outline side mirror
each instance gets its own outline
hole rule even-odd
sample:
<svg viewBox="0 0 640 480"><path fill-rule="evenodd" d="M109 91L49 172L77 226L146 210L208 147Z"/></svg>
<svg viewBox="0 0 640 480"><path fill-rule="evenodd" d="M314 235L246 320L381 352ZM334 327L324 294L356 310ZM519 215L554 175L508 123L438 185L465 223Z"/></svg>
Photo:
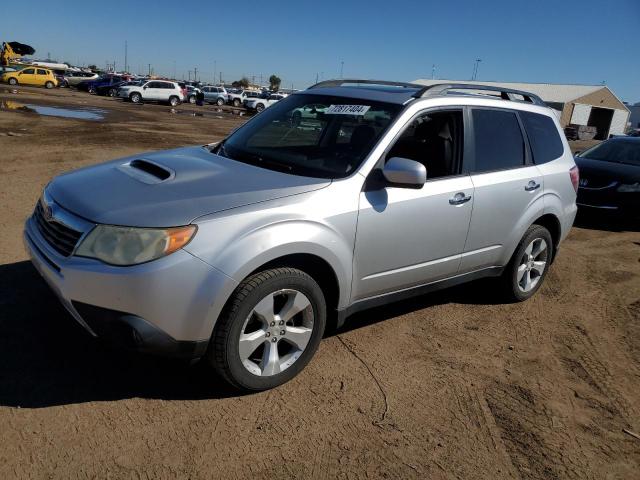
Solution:
<svg viewBox="0 0 640 480"><path fill-rule="evenodd" d="M404 188L413 188L418 189L422 188L427 178L427 172L424 165L414 160L398 157L393 157L386 162L382 171L384 178L393 186Z"/></svg>
<svg viewBox="0 0 640 480"><path fill-rule="evenodd" d="M147 86L144 86L143 89L146 90L147 88Z"/></svg>

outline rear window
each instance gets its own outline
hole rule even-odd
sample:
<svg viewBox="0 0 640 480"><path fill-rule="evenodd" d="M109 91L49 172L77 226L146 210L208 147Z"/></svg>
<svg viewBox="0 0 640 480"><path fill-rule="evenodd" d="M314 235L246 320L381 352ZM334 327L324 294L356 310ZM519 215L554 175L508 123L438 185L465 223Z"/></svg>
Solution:
<svg viewBox="0 0 640 480"><path fill-rule="evenodd" d="M514 112L497 110L474 109L472 113L475 149L475 164L473 171L477 173L522 167L525 163L524 142L519 122Z"/></svg>
<svg viewBox="0 0 640 480"><path fill-rule="evenodd" d="M533 155L533 159L536 164L543 164L559 158L564 152L564 148L557 129L552 119L545 115L522 111L520 114L524 124L531 147Z"/></svg>

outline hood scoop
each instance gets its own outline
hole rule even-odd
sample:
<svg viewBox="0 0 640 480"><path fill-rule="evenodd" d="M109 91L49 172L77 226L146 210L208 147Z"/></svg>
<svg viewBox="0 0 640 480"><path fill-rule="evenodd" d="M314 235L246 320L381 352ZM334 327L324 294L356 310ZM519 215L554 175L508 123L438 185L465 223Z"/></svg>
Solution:
<svg viewBox="0 0 640 480"><path fill-rule="evenodd" d="M119 166L116 168L124 173L146 184L158 184L169 180L175 178L175 172L167 167L146 159L135 159Z"/></svg>

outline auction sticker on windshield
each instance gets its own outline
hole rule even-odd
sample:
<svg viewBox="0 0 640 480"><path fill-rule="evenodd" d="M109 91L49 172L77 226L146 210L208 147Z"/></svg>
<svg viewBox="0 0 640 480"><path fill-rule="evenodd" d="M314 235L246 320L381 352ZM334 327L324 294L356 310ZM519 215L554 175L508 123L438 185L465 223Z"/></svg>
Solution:
<svg viewBox="0 0 640 480"><path fill-rule="evenodd" d="M370 106L364 105L331 105L323 112L326 114L332 114L355 115L364 115L370 108Z"/></svg>

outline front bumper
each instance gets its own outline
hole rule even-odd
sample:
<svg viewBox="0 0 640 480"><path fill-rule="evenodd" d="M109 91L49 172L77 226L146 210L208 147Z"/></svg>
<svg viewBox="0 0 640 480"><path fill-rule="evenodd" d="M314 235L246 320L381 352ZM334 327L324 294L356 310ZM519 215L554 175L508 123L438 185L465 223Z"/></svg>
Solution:
<svg viewBox="0 0 640 480"><path fill-rule="evenodd" d="M617 192L614 188L608 189L592 189L578 188L577 206L603 210L611 210L626 213L637 214L640 210L640 193L630 192Z"/></svg>
<svg viewBox="0 0 640 480"><path fill-rule="evenodd" d="M180 250L166 257L144 264L127 267L110 266L96 260L72 256L65 257L56 252L41 235L32 217L25 223L24 244L35 267L74 319L91 334L110 343L147 353L194 358L201 356L207 348L214 324L229 293L238 285L231 278L185 251Z"/></svg>

